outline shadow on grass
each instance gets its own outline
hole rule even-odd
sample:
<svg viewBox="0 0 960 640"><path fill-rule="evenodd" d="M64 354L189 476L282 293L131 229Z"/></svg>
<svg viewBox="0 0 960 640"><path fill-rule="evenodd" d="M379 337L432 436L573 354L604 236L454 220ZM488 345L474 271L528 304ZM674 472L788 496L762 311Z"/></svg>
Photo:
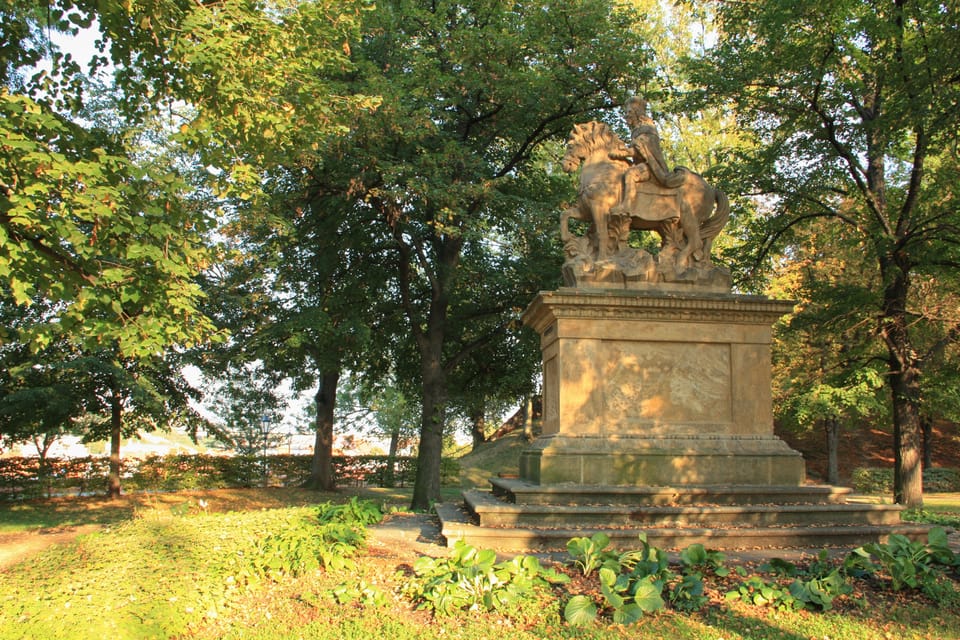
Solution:
<svg viewBox="0 0 960 640"><path fill-rule="evenodd" d="M170 511L181 512L202 511L217 512L242 511L301 506L346 500L353 496L373 500L399 511L408 509L412 499L412 488L345 487L335 492L321 492L291 487L221 489L152 493L130 493L115 499L92 496L79 497L71 496L11 503L0 503L0 533L10 533L51 530L87 525L109 525L129 520L153 511ZM441 500L447 502L458 502L462 499L460 487L442 487Z"/></svg>
<svg viewBox="0 0 960 640"><path fill-rule="evenodd" d="M716 637L721 638L729 637L729 634L735 634L739 637L755 640L806 640L811 636L798 634L772 624L765 620L744 615L734 610L724 608L713 612L703 619L705 624L716 629L718 633Z"/></svg>

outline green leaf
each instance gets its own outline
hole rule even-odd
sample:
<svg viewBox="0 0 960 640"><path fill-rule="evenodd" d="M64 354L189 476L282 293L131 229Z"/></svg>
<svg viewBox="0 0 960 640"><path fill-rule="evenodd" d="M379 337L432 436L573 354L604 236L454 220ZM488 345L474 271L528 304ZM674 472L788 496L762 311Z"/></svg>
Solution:
<svg viewBox="0 0 960 640"><path fill-rule="evenodd" d="M571 598L564 607L564 618L569 625L580 627L587 626L593 624L596 619L598 611L596 604L588 597L584 595L578 595Z"/></svg>
<svg viewBox="0 0 960 640"><path fill-rule="evenodd" d="M661 589L651 582L643 581L637 589L634 595L634 600L636 604L641 611L649 613L663 609L665 604L661 594Z"/></svg>

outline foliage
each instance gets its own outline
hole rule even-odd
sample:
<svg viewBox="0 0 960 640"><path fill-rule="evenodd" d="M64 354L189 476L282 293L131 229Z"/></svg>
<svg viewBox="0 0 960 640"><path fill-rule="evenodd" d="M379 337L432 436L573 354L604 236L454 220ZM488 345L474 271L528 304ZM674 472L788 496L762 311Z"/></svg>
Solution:
<svg viewBox="0 0 960 640"><path fill-rule="evenodd" d="M881 567L890 579L892 588L897 591L908 588L937 594L945 567L950 568L958 566L958 557L949 546L945 530L940 527L934 527L929 531L927 542L914 541L900 534L891 534L886 543L871 543L855 550L847 557L846 564L857 569L871 573ZM873 560L880 564L874 566Z"/></svg>
<svg viewBox="0 0 960 640"><path fill-rule="evenodd" d="M925 509L912 509L904 512L901 517L906 521L917 522L945 527L950 527L956 529L960 529L960 514L952 513L946 513Z"/></svg>
<svg viewBox="0 0 960 640"><path fill-rule="evenodd" d="M567 542L566 547L568 554L572 557L574 566L578 567L584 576L588 576L602 567L618 569L621 564L619 554L615 551L607 548L610 543L610 538L602 532L598 532L589 537L575 537Z"/></svg>
<svg viewBox="0 0 960 640"><path fill-rule="evenodd" d="M498 389L531 387L521 374L497 379L501 356L521 341L519 312L545 282L558 278L556 242L545 229L572 185L557 177L555 157L550 163L541 151L560 142L579 118L597 116L617 103L646 74L644 45L631 29L632 13L607 0L511 3L390 0L366 14L362 30L368 35L353 48L357 68L355 92L383 96L381 107L358 120L355 130L331 147L339 162L326 164L315 176L316 186L341 201L340 209L354 227L376 232L375 245L388 250L392 315L378 339L397 367L391 372L399 379L416 380L421 406L418 477L413 502L421 510L438 497L440 453L452 403L465 414L477 400L471 393L451 393L450 380L466 381L476 372ZM489 373L478 366L490 363Z"/></svg>
<svg viewBox="0 0 960 640"><path fill-rule="evenodd" d="M278 431L280 427L279 402L276 392L274 381L262 368L254 365L239 366L231 365L222 370L219 380L211 382L205 396L209 410L216 416L216 423L211 425L209 431L220 444L242 456L262 455L269 449L277 448L283 437Z"/></svg>
<svg viewBox="0 0 960 640"><path fill-rule="evenodd" d="M284 576L298 577L308 573L322 569L333 571L355 570L356 564L352 557L365 543L365 529L362 523L345 514L354 512L350 510L342 511L339 519L335 517L323 519L332 512L328 506L320 509L319 517L308 517L302 514L292 516L280 529L259 541L250 557L250 565L254 574L279 579ZM354 497L353 509L361 513L370 511L370 507L357 504Z"/></svg>
<svg viewBox="0 0 960 640"><path fill-rule="evenodd" d="M41 348L64 336L88 349L115 344L123 356L136 357L154 355L172 344L190 345L216 336L212 323L198 310L203 295L193 278L212 259L203 239L209 221L185 203L186 184L174 173L160 167L140 166L107 132L84 129L29 98L0 87L0 150L0 276L16 304L30 305L38 296L53 303L50 315L28 329L28 341Z"/></svg>
<svg viewBox="0 0 960 640"><path fill-rule="evenodd" d="M496 562L496 551L480 550L462 541L457 541L449 558L433 558L422 556L416 560L413 566L414 576L409 578L402 587L403 593L422 609L428 610L439 616L451 616L466 610L498 611L507 613L533 591L554 584L562 584L568 580L567 576L542 566L536 556L519 555L508 561Z"/></svg>
<svg viewBox="0 0 960 640"><path fill-rule="evenodd" d="M264 458L257 456L229 456L194 454L176 454L165 456L151 456L141 459L126 459L121 462L121 474L127 491L168 491L231 487L248 487L262 484ZM79 458L47 458L42 467L39 457L0 457L0 500L21 500L56 494L87 495L105 491L109 458L92 456ZM333 459L335 477L340 485L405 486L413 480L416 459L411 457L390 458L386 456L338 456ZM270 455L265 459L270 485L299 486L310 474L311 457L306 455ZM458 467L456 461L444 459L444 477L455 481ZM394 468L393 483L385 484L389 468Z"/></svg>
<svg viewBox="0 0 960 640"><path fill-rule="evenodd" d="M367 500L360 500L355 496L345 503L336 504L328 502L321 505L318 509L318 521L322 524L336 523L364 527L381 522L383 515L381 509L377 504Z"/></svg>
<svg viewBox="0 0 960 640"><path fill-rule="evenodd" d="M306 516L307 509L220 514L200 514L184 517L156 514L117 525L102 533L86 536L72 546L60 547L0 575L4 597L0 620L0 637L85 638L164 638L181 635L223 612L256 577L250 566L250 556L256 556L257 541L285 528L292 520ZM114 604L109 615L103 615L103 599L109 597Z"/></svg>
<svg viewBox="0 0 960 640"><path fill-rule="evenodd" d="M454 637L466 640L484 640L496 632L520 640L567 638L589 640L723 637L727 638L802 637L861 638L889 635L910 640L958 635L960 622L948 579L928 596L900 591L895 599L881 591L889 588L889 581L869 578L858 583L857 608L814 615L791 607L773 613L749 606L725 606L714 599L710 607L687 613L644 617L640 624L578 627L561 623L556 591L539 590L526 593L511 611L527 615L521 619L476 610L453 616L437 616L425 626L422 614L411 610L408 600L389 597L393 588L411 579L408 575L393 576L395 560L355 554L356 571L347 574L316 571L291 579L278 574L279 582L266 581L250 567L259 540L285 531L291 521L315 521L317 506L262 509L267 505L309 503L310 492L253 490L226 494L206 495L210 513L197 507L202 494L179 496L170 493L132 498L139 506L132 520L122 523L97 511L117 509L117 501L80 501L77 515L112 524L104 532L69 545L52 547L0 572L0 638L152 638L189 637L198 639L254 637L275 640L298 637L337 640L387 636L401 640ZM830 575L832 561L822 555L806 568L774 560L759 569L776 575L775 584ZM714 562L689 564L707 572ZM692 549L687 558L703 559L700 549ZM60 508L60 501L43 503L50 509ZM587 586L581 583L564 588L569 591ZM852 579L861 574L843 569Z"/></svg>
<svg viewBox="0 0 960 640"><path fill-rule="evenodd" d="M662 610L666 605L665 596L676 610L695 611L706 604L704 577L700 570L709 571L718 576L724 576L727 572L723 566L724 554L714 551L710 551L698 544L692 545L681 552L682 573L678 575L669 568L669 556L663 551L649 544L644 534L640 535L641 549L619 553L606 549L610 539L601 533L588 538L582 537L572 539L567 546L568 552L574 559L574 564L587 576L597 571L601 601L584 594L575 595L565 604L564 617L568 623L575 626L587 626L593 624L601 613L608 613L616 624L630 624L642 618L644 614Z"/></svg>
<svg viewBox="0 0 960 640"><path fill-rule="evenodd" d="M738 599L756 606L771 607L784 610L793 610L806 609L818 611L825 611L832 608L834 600L838 597L852 593L853 588L847 579L845 571L827 562L827 553L824 549L820 554L818 560L813 562L807 570L802 571L793 563L777 558L772 559L762 567L775 573L784 578L793 578L785 587L781 581L768 581L757 575L753 575L742 581L736 589L727 592L726 596L728 600ZM743 575L745 570L738 567L739 572Z"/></svg>
<svg viewBox="0 0 960 640"><path fill-rule="evenodd" d="M858 467L851 473L851 481L856 491L871 494L880 494L891 493L893 486L893 470L888 468L876 468ZM925 491L936 492L955 492L960 491L960 470L948 468L929 468L923 470L923 485Z"/></svg>
<svg viewBox="0 0 960 640"><path fill-rule="evenodd" d="M824 0L798 4L787 0L759 3L718 3L717 7L718 43L689 65L698 104L723 102L736 112L738 124L756 143L740 150L716 173L738 193L753 198L760 214L752 219L741 273L757 275L771 265L793 260L808 261L812 269L858 252L870 269L829 270L841 287L831 297L842 301L844 289L872 293L874 312L868 315L872 332L865 332L855 351L883 350L894 435L896 501L917 507L922 501L920 470L920 410L925 351L932 345L956 343L957 307L913 305L919 297L918 283L930 280L951 301L957 293L958 213L956 197L957 159L952 142L959 118L956 108L958 63L956 32L960 21L957 8L934 0L895 3ZM853 252L835 252L836 242L810 252L799 250L798 234L823 222Z"/></svg>
<svg viewBox="0 0 960 640"><path fill-rule="evenodd" d="M361 579L355 582L344 582L338 585L333 589L332 594L338 604L343 605L356 603L366 607L375 607L380 608L385 607L388 601L386 596L381 590Z"/></svg>
<svg viewBox="0 0 960 640"><path fill-rule="evenodd" d="M701 544L692 544L680 552L680 560L685 572L689 572L696 571L710 573L720 577L724 577L729 574L729 570L723 565L726 558L724 553L714 550L707 549Z"/></svg>

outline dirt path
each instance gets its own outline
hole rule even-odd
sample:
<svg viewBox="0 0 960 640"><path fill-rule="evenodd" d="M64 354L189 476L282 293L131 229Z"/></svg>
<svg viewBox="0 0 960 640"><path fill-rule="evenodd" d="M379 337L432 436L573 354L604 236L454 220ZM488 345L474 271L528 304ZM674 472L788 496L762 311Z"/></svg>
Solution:
<svg viewBox="0 0 960 640"><path fill-rule="evenodd" d="M65 527L54 529L47 529L22 533L0 534L0 571L5 570L21 562L31 555L39 552L53 545L69 543L80 535L94 532L100 529L100 525L83 525L72 527Z"/></svg>

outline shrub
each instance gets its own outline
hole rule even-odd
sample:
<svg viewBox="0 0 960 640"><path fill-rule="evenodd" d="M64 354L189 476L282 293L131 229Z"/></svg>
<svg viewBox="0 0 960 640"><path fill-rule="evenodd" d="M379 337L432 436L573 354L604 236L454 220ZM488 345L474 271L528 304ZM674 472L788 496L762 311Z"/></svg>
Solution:
<svg viewBox="0 0 960 640"><path fill-rule="evenodd" d="M893 492L893 470L888 468L858 468L853 471L851 478L854 489L859 492L870 494L887 494ZM960 492L960 470L949 468L931 468L923 470L923 490L930 492Z"/></svg>
<svg viewBox="0 0 960 640"><path fill-rule="evenodd" d="M847 579L847 573L828 562L827 551L822 551L816 561L812 562L806 570L802 570L793 563L776 557L760 567L782 578L790 580L789 584L776 580L768 581L758 576L752 576L741 582L736 589L729 591L726 595L728 600L740 599L756 606L764 606L787 610L796 610L805 609L817 611L825 611L831 609L834 601L837 597L850 594L854 589ZM739 575L744 576L745 572L740 568Z"/></svg>
<svg viewBox="0 0 960 640"><path fill-rule="evenodd" d="M192 454L185 455L152 456L142 459L129 458L121 460L121 474L126 491L167 491L258 486L267 483L276 486L299 486L309 477L312 456L281 454L267 456L265 468L262 456L232 456ZM100 456L67 459L48 458L42 469L38 458L24 457L0 458L0 500L21 500L69 493L86 494L106 492L109 458ZM405 486L413 481L416 473L416 459L412 457L395 457L391 463L389 456L335 456L333 460L334 480L339 485ZM456 460L442 459L441 464L442 481L447 484L457 481L459 466Z"/></svg>

